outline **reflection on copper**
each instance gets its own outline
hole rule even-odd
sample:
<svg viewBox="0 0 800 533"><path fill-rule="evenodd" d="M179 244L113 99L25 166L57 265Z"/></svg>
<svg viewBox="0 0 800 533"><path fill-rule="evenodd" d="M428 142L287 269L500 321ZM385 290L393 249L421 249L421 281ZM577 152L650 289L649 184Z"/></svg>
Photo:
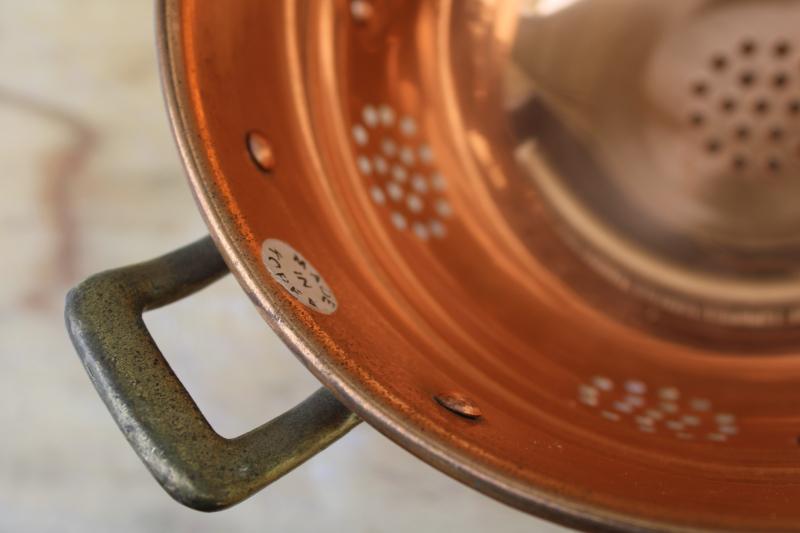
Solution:
<svg viewBox="0 0 800 533"><path fill-rule="evenodd" d="M770 69L793 57L800 12L793 3L634 0L561 2L376 0L359 7L348 1L165 0L170 19L164 51L174 123L203 213L240 281L305 364L361 417L435 467L510 505L575 525L637 528L698 527L751 530L792 529L800 525L800 469L797 465L800 392L796 210L800 181L769 167L772 143L794 140L794 125L751 146L746 160L765 160L759 172L717 160L735 135L710 152L703 128L722 123L733 109L702 107L702 120L691 119L715 92L751 90L721 73L737 61L752 61ZM335 292L339 306L333 315L312 314L277 288L259 258L259 242L277 238L302 250ZM253 129L263 132L281 161L267 181L243 154L242 137ZM443 391L458 391L481 409L479 420L458 418L431 400ZM788 79L763 90L771 107L791 114L797 83ZM780 152L781 169L787 167L789 149Z"/></svg>

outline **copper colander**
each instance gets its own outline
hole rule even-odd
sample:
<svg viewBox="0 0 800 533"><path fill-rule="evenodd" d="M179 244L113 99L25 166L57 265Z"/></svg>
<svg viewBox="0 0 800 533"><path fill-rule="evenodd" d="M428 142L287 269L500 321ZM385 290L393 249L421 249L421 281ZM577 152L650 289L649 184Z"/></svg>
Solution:
<svg viewBox="0 0 800 533"><path fill-rule="evenodd" d="M169 112L194 192L219 252L265 318L340 403L418 457L482 492L526 511L578 527L620 530L668 529L791 530L800 528L800 172L800 3L788 0L350 0L227 0L164 0L159 3L160 47ZM241 491L217 469L203 498L192 498L192 475L223 452L186 451L174 429L159 423L163 390L151 396L144 414L118 390L137 364L102 367L117 357L107 349L108 333L86 340L85 310L72 301L71 331L95 381L128 437L166 488L182 501L204 508L227 506L281 474L349 428L354 419L340 419L315 449ZM185 253L168 264L186 269L200 261ZM258 462L249 450L240 460L245 478Z"/></svg>

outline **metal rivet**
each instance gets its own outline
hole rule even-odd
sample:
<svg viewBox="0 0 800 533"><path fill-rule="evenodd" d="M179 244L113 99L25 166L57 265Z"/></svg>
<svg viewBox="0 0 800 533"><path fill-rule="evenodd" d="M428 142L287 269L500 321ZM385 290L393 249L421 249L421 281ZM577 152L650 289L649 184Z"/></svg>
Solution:
<svg viewBox="0 0 800 533"><path fill-rule="evenodd" d="M449 393L444 393L434 396L435 401L448 410L460 416L470 419L477 419L482 416L482 412L472 400L459 393L453 392Z"/></svg>
<svg viewBox="0 0 800 533"><path fill-rule="evenodd" d="M273 170L275 163L274 153L271 144L263 134L257 131L252 131L247 134L246 141L248 151L251 159L258 169L265 173L269 173Z"/></svg>
<svg viewBox="0 0 800 533"><path fill-rule="evenodd" d="M350 6L351 14L354 20L360 22L364 22L370 19L374 13L374 9L371 3L366 0L352 0Z"/></svg>

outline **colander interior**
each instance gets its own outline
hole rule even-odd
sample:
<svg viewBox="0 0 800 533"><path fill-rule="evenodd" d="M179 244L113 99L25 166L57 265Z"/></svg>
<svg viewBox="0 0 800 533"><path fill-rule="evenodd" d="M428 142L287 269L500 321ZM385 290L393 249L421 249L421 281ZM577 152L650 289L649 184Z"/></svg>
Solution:
<svg viewBox="0 0 800 533"><path fill-rule="evenodd" d="M795 187L800 187L800 48L796 2L635 1L411 2L396 0L313 2L239 0L222 3L175 0L181 24L172 29L168 54L179 111L173 117L200 206L246 291L310 369L370 424L436 467L509 504L572 524L629 527L697 526L766 530L800 524L798 381ZM301 272L282 280L271 265L294 255L320 279L305 277L316 300L309 304ZM269 144L270 166L254 165L245 141L254 131Z"/></svg>

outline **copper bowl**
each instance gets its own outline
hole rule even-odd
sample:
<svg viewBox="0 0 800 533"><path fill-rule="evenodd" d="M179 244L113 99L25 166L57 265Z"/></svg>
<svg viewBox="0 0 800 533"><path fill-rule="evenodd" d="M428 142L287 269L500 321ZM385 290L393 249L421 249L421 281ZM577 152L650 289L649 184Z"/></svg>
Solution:
<svg viewBox="0 0 800 533"><path fill-rule="evenodd" d="M158 3L160 54L169 113L191 185L213 238L145 264L95 276L71 292L66 313L70 332L90 375L120 426L157 479L180 501L208 511L234 504L316 453L362 419L423 460L485 494L525 511L576 527L613 530L713 529L763 531L800 529L800 357L800 231L800 37L800 3L791 1L647 0L335 0L227 0L163 0ZM178 298L222 275L227 265L264 317L325 387L297 408L241 438L227 440L215 435L162 358L140 319L141 312Z"/></svg>

